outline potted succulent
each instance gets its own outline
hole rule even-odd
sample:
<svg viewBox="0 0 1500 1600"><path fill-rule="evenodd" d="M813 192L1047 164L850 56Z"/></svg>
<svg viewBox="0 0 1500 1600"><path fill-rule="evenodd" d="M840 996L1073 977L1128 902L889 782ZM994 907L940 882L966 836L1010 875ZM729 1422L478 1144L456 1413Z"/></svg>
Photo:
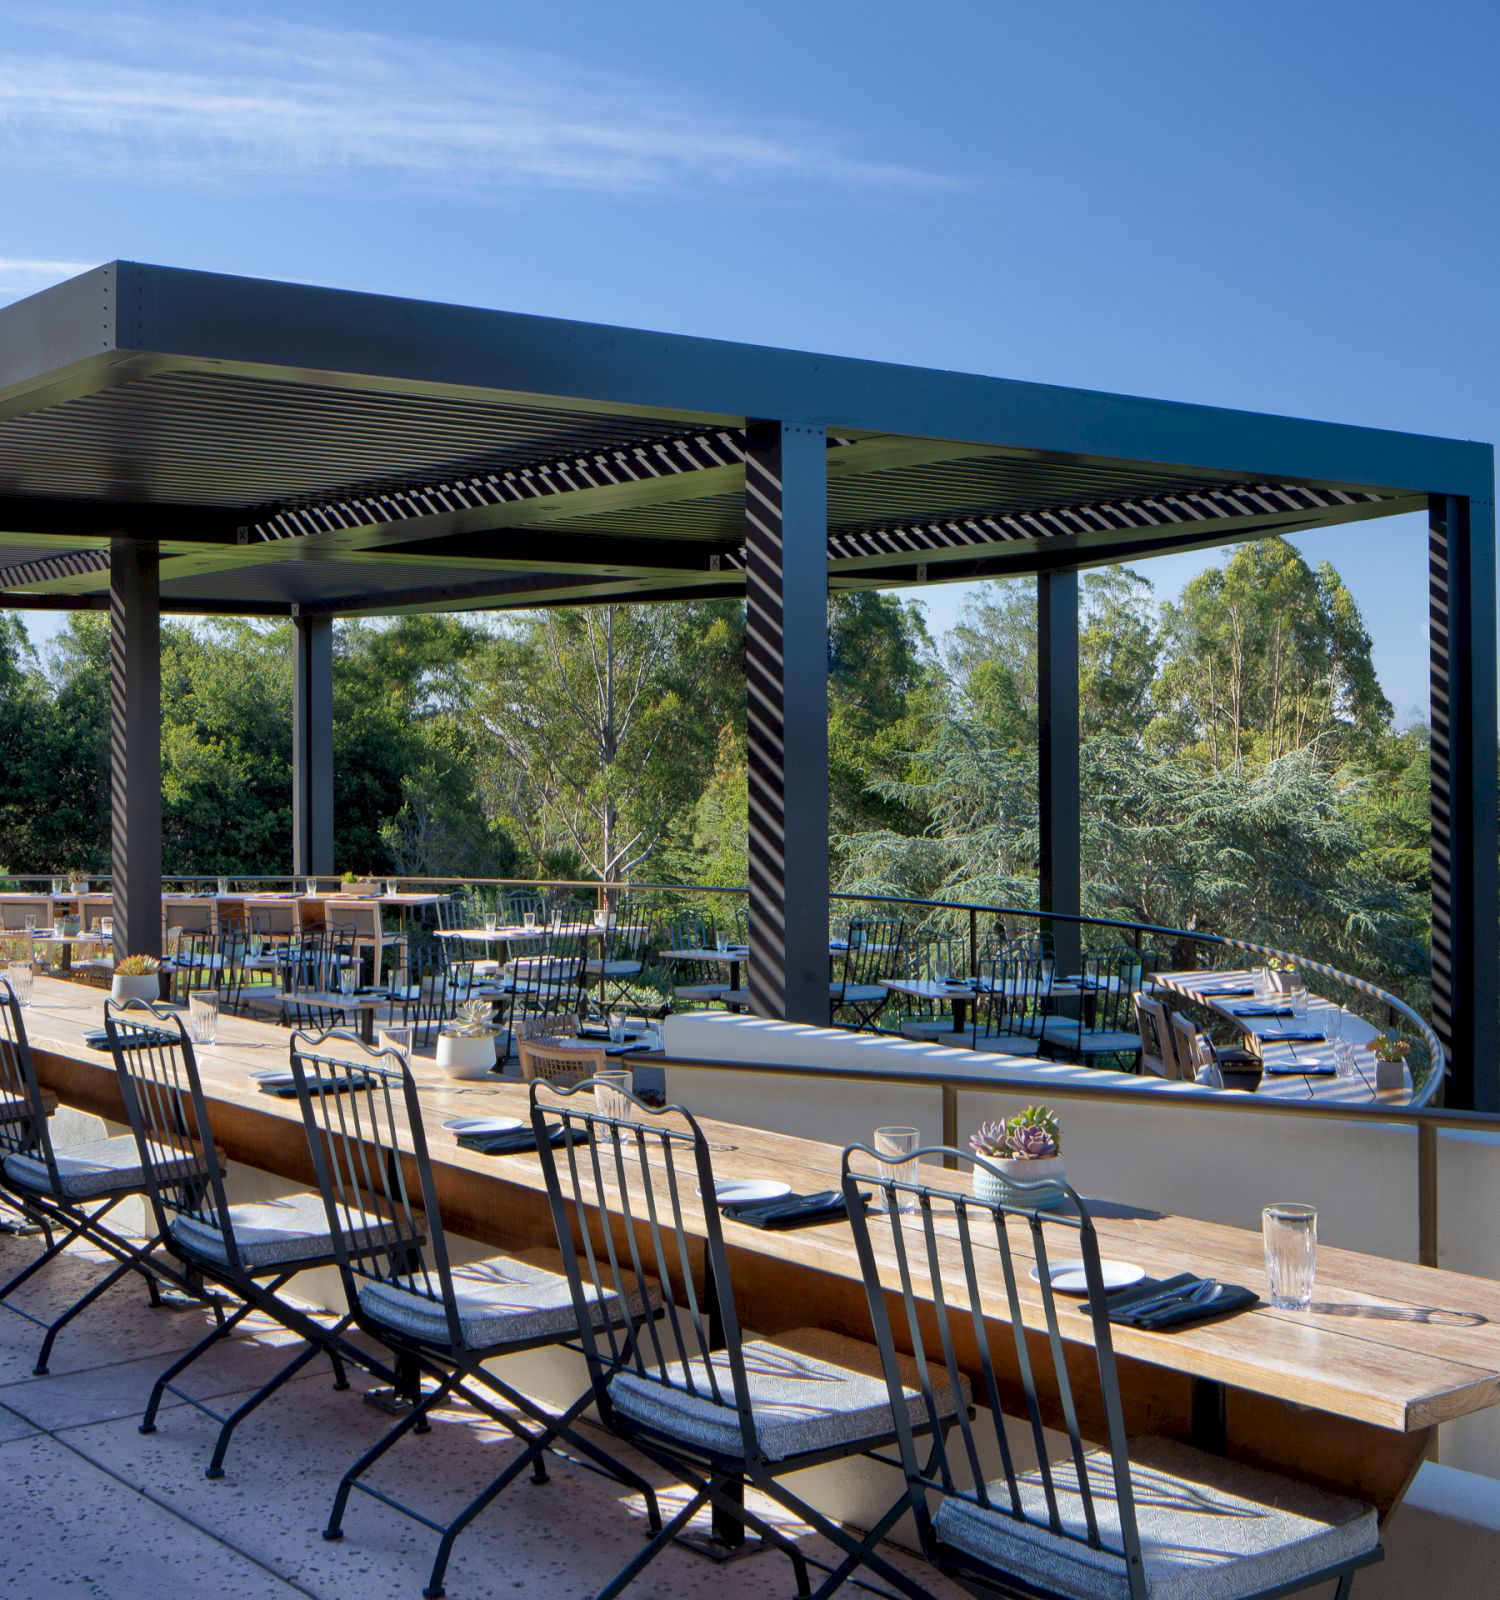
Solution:
<svg viewBox="0 0 1500 1600"><path fill-rule="evenodd" d="M1060 1127L1055 1111L1035 1104L1009 1118L984 1122L970 1139L971 1150L987 1164L976 1164L973 1170L973 1187L976 1197L988 1204L1005 1203L1029 1210L1053 1207L1065 1199L1063 1162L1060 1153ZM1047 1183L1046 1190L1015 1189L1007 1178L1019 1183Z"/></svg>
<svg viewBox="0 0 1500 1600"><path fill-rule="evenodd" d="M145 955L128 955L116 966L111 985L112 998L120 1002L136 999L154 1002L159 998L161 963L156 957Z"/></svg>
<svg viewBox="0 0 1500 1600"><path fill-rule="evenodd" d="M493 1009L489 1000L473 999L459 1005L459 1017L439 1027L436 1048L436 1064L452 1079L484 1079L496 1065L496 1040L501 1030L493 1020Z"/></svg>
<svg viewBox="0 0 1500 1600"><path fill-rule="evenodd" d="M1405 1086L1406 1061L1411 1049L1410 1041L1402 1037L1395 1028L1375 1036L1370 1047L1376 1061L1376 1090L1400 1089Z"/></svg>
<svg viewBox="0 0 1500 1600"><path fill-rule="evenodd" d="M70 891L75 897L87 894L90 889L90 880L86 874L78 870L70 870L67 875L70 887Z"/></svg>

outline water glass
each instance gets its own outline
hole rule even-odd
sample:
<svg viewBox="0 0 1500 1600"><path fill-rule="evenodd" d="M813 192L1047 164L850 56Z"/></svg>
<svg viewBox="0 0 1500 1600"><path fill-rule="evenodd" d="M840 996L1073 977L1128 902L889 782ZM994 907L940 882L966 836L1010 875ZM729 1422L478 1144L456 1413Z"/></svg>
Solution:
<svg viewBox="0 0 1500 1600"><path fill-rule="evenodd" d="M535 930L537 925L537 914L532 911L528 911L523 914L523 927L529 932Z"/></svg>
<svg viewBox="0 0 1500 1600"><path fill-rule="evenodd" d="M874 1130L874 1147L878 1155L898 1158L910 1155L919 1147L920 1131L917 1127L889 1126ZM916 1199L910 1195L902 1196L892 1195L890 1201L892 1208L904 1214L916 1211ZM902 1169L894 1162L880 1161L881 1178L888 1181L899 1181L903 1176Z"/></svg>
<svg viewBox="0 0 1500 1600"><path fill-rule="evenodd" d="M1309 997L1306 987L1299 981L1294 981L1290 988L1287 997L1294 1021L1305 1021L1308 1013Z"/></svg>
<svg viewBox="0 0 1500 1600"><path fill-rule="evenodd" d="M26 934L30 937L35 937L37 922L37 917L36 913L26 913L24 917L24 926Z"/></svg>
<svg viewBox="0 0 1500 1600"><path fill-rule="evenodd" d="M318 879L315 877L309 877L305 879L305 888L306 894L310 897L316 897L318 893Z"/></svg>
<svg viewBox="0 0 1500 1600"><path fill-rule="evenodd" d="M615 1044L623 1043L626 1026L626 1012L616 1010L610 1013L608 1020L608 1026L610 1041Z"/></svg>
<svg viewBox="0 0 1500 1600"><path fill-rule="evenodd" d="M1270 999L1273 992L1273 983L1269 967L1261 966L1254 969L1252 974L1255 992L1257 998L1264 1001Z"/></svg>
<svg viewBox="0 0 1500 1600"><path fill-rule="evenodd" d="M728 939L726 935L722 934L716 934L715 939L715 950L719 953L727 953L728 947Z"/></svg>
<svg viewBox="0 0 1500 1600"><path fill-rule="evenodd" d="M600 1115L618 1120L627 1120L631 1109L628 1097L632 1090L633 1081L632 1074L628 1069L606 1068L596 1074L594 1092L596 1109Z"/></svg>
<svg viewBox="0 0 1500 1600"><path fill-rule="evenodd" d="M352 996L357 988L358 970L353 964L340 965L338 976L340 992L346 996Z"/></svg>
<svg viewBox="0 0 1500 1600"><path fill-rule="evenodd" d="M1302 1204L1274 1204L1263 1210L1263 1235L1266 1273L1272 1305L1278 1309L1305 1310L1311 1305L1317 1253L1317 1217L1315 1208Z"/></svg>
<svg viewBox="0 0 1500 1600"><path fill-rule="evenodd" d="M98 931L101 939L107 942L111 942L113 938L113 925L111 916L100 916L98 924Z"/></svg>
<svg viewBox="0 0 1500 1600"><path fill-rule="evenodd" d="M218 894L221 896L227 896L230 891L230 881L228 877L220 876L217 881Z"/></svg>
<svg viewBox="0 0 1500 1600"><path fill-rule="evenodd" d="M197 990L189 992L189 1025L194 1041L204 1045L212 1045L216 1042L219 1013L219 996L217 990Z"/></svg>
<svg viewBox="0 0 1500 1600"><path fill-rule="evenodd" d="M396 1050L406 1062L410 1062L414 1039L414 1028L408 1025L398 1024L386 1024L379 1030L378 1041L380 1048Z"/></svg>
<svg viewBox="0 0 1500 1600"><path fill-rule="evenodd" d="M18 1003L24 1007L31 1003L33 982L33 969L30 961L8 961L6 969L6 974Z"/></svg>
<svg viewBox="0 0 1500 1600"><path fill-rule="evenodd" d="M1336 1005L1331 1005L1321 1011L1318 1019L1320 1028L1328 1041L1335 1044L1342 1040L1344 1028L1345 1014L1342 1008Z"/></svg>
<svg viewBox="0 0 1500 1600"><path fill-rule="evenodd" d="M1354 1079L1357 1070L1355 1045L1347 1040L1338 1037L1333 1044L1333 1052L1336 1077L1342 1079Z"/></svg>
<svg viewBox="0 0 1500 1600"><path fill-rule="evenodd" d="M609 915L608 910L596 910L593 916L593 922L596 929L602 930L608 927Z"/></svg>
<svg viewBox="0 0 1500 1600"><path fill-rule="evenodd" d="M487 934L492 935L495 933L498 926L498 916L494 913L487 913L484 917L484 929Z"/></svg>

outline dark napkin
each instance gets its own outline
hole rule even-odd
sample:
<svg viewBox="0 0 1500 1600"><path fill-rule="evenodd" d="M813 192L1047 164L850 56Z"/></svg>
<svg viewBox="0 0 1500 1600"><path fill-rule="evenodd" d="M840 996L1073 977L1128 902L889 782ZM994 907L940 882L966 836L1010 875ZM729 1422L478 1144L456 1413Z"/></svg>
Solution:
<svg viewBox="0 0 1500 1600"><path fill-rule="evenodd" d="M1203 988L1194 991L1196 995L1202 997L1229 998L1251 997L1256 992L1252 986L1241 987Z"/></svg>
<svg viewBox="0 0 1500 1600"><path fill-rule="evenodd" d="M731 1203L720 1208L724 1216L753 1227L781 1230L846 1218L848 1214L843 1195L838 1191L825 1191L814 1194L782 1196L772 1200ZM863 1194L860 1199L868 1203L869 1195Z"/></svg>
<svg viewBox="0 0 1500 1600"><path fill-rule="evenodd" d="M536 1133L530 1126L503 1132L470 1136L460 1135L457 1141L462 1148L488 1155L535 1152L538 1148ZM554 1148L562 1148L569 1144L589 1142L585 1129L570 1129L559 1125L550 1130L549 1141Z"/></svg>
<svg viewBox="0 0 1500 1600"><path fill-rule="evenodd" d="M1242 1286L1221 1283L1216 1296L1210 1301L1192 1305L1173 1300L1139 1314L1133 1312L1132 1307L1169 1291L1190 1292L1204 1280L1193 1273L1183 1273L1163 1280L1145 1279L1141 1283L1109 1293L1105 1299L1106 1314L1111 1322L1149 1331L1165 1331L1217 1318L1252 1307L1261 1301L1257 1294ZM1090 1309L1086 1303L1079 1308L1085 1312Z"/></svg>
<svg viewBox="0 0 1500 1600"><path fill-rule="evenodd" d="M158 1029L147 1029L140 1033L123 1036L120 1040L121 1048L128 1049L175 1045L178 1041L178 1035ZM103 1028L87 1033L84 1037L85 1046L95 1050L106 1052L109 1048L108 1034Z"/></svg>
<svg viewBox="0 0 1500 1600"><path fill-rule="evenodd" d="M1276 1062L1263 1064L1263 1073L1270 1075L1296 1075L1323 1076L1336 1075L1336 1063L1327 1060L1315 1059L1301 1062L1294 1061Z"/></svg>
<svg viewBox="0 0 1500 1600"><path fill-rule="evenodd" d="M357 1078L347 1075L342 1075L335 1078L309 1080L309 1090L315 1092L332 1092L339 1093L366 1089L372 1086L372 1080L362 1077ZM296 1098L297 1092L295 1083L281 1083L260 1084L260 1092L279 1098Z"/></svg>
<svg viewBox="0 0 1500 1600"><path fill-rule="evenodd" d="M1291 1006L1263 1005L1231 1007L1235 1017L1264 1017L1268 1018L1289 1017L1294 1014Z"/></svg>
<svg viewBox="0 0 1500 1600"><path fill-rule="evenodd" d="M608 1041L610 1037L608 1028L595 1025L583 1025L578 1030L576 1038L598 1041ZM635 1043L646 1036L640 1029L627 1028L624 1033L623 1043Z"/></svg>
<svg viewBox="0 0 1500 1600"><path fill-rule="evenodd" d="M1326 1036L1321 1031L1307 1031L1280 1029L1259 1031L1257 1037L1264 1042L1323 1042Z"/></svg>

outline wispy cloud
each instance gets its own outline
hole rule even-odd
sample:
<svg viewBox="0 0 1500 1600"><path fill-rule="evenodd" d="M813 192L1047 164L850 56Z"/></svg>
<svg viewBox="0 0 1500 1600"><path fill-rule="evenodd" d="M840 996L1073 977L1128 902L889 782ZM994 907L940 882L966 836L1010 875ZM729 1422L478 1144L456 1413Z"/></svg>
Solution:
<svg viewBox="0 0 1500 1600"><path fill-rule="evenodd" d="M12 23L0 51L0 160L30 166L178 184L313 186L336 178L391 182L476 197L529 186L615 193L757 184L884 192L953 187L955 178L861 155L821 124L771 123L725 110L667 86L591 69L558 56L415 36L331 30L276 21L246 22L186 10L172 29L157 18L57 8L53 14L0 5Z"/></svg>
<svg viewBox="0 0 1500 1600"><path fill-rule="evenodd" d="M0 299L20 298L85 271L92 264L65 260L12 257L0 257Z"/></svg>

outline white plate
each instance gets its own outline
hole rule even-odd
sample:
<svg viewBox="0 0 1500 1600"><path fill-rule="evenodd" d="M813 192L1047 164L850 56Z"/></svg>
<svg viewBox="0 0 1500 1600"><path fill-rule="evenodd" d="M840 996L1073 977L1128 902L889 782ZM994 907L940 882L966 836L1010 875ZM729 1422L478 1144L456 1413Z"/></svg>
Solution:
<svg viewBox="0 0 1500 1600"><path fill-rule="evenodd" d="M278 1086L294 1084L295 1078L290 1068L275 1068L254 1070L249 1073L250 1077L259 1083L266 1085Z"/></svg>
<svg viewBox="0 0 1500 1600"><path fill-rule="evenodd" d="M743 1179L724 1179L715 1182L715 1201L720 1205L772 1200L788 1195L792 1192L789 1184L773 1180ZM700 1187L698 1192L701 1197L702 1192Z"/></svg>
<svg viewBox="0 0 1500 1600"><path fill-rule="evenodd" d="M446 1120L442 1127L458 1136L478 1136L504 1133L520 1129L523 1125L522 1119L508 1116L463 1116Z"/></svg>
<svg viewBox="0 0 1500 1600"><path fill-rule="evenodd" d="M1050 1263L1051 1285L1056 1292L1084 1297L1088 1291L1083 1262L1079 1260L1065 1260ZM1143 1281L1147 1274L1144 1269L1131 1263L1103 1260L1100 1264L1102 1282L1106 1292L1128 1287ZM1040 1269L1034 1265L1030 1273L1031 1281L1040 1282Z"/></svg>

